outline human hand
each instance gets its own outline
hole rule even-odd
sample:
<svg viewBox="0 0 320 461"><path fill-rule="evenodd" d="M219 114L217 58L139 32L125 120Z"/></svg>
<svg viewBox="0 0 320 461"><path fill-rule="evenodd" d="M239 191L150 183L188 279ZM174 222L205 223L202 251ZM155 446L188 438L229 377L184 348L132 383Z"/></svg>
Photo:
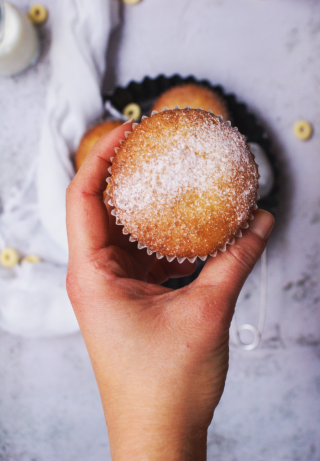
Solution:
<svg viewBox="0 0 320 461"><path fill-rule="evenodd" d="M111 158L124 135L131 127L126 123L100 139L91 152L67 190L67 223L69 246L69 262L67 280L68 293L77 317L98 384L108 429L112 457L113 461L130 460L200 461L206 459L206 444L207 430L223 391L228 367L229 328L237 298L245 280L262 253L274 223L274 218L267 212L259 210L241 238L225 252L209 259L199 277L190 285L175 291L158 285L170 277L192 274L196 265L186 261L180 265L176 260L170 263L164 258L159 260L140 249L124 235L102 199Z"/></svg>

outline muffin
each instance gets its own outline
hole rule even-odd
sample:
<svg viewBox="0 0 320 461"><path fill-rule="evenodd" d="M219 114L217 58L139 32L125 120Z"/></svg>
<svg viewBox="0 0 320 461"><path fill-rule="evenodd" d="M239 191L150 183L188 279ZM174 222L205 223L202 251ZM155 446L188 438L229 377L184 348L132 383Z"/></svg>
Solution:
<svg viewBox="0 0 320 461"><path fill-rule="evenodd" d="M194 109L201 108L207 111L211 110L216 115L221 115L224 120L230 120L230 116L225 102L218 94L211 90L202 86L195 84L187 84L174 87L165 92L159 97L154 105L152 110L161 111L165 108L174 109L176 105L183 109L188 106Z"/></svg>
<svg viewBox="0 0 320 461"><path fill-rule="evenodd" d="M126 141L120 141L110 169L111 177L107 178L109 202L114 208L111 213L115 216L117 224L123 224L123 234L130 234L130 241L138 241L138 248L147 248L149 255L156 251L158 259L164 256L170 261L177 257L180 263L186 258L193 262L198 256L205 260L208 255L215 256L218 250L225 251L227 243L233 244L235 236L240 236L242 228L248 227L247 221L252 218L252 210L256 208L255 202L257 198L258 174L257 166L243 135L228 122L224 122L218 117L207 111L191 109L174 109L152 114L151 118L143 117L141 124L133 124L133 132L126 132Z"/></svg>
<svg viewBox="0 0 320 461"><path fill-rule="evenodd" d="M79 170L86 157L94 145L100 138L100 137L109 132L123 123L124 122L116 120L114 121L107 121L99 124L95 126L86 132L82 138L80 142L79 146L75 155L75 166L77 172Z"/></svg>

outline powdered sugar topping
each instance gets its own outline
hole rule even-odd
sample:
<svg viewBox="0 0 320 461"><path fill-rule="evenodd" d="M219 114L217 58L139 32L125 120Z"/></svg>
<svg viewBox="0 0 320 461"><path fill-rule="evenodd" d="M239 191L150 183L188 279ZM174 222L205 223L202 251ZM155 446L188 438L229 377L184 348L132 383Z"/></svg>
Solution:
<svg viewBox="0 0 320 461"><path fill-rule="evenodd" d="M190 221L213 229L232 215L232 229L248 219L249 209L253 206L256 196L258 177L257 168L243 136L237 130L204 111L168 111L167 123L163 124L163 114L156 114L150 119L145 120L133 131L116 156L112 168L112 195L114 204L123 224L142 242L138 229L142 226L146 229L153 225L158 229L158 224L172 220L180 228L182 238L193 231L187 227ZM190 121L189 113L197 112L197 116ZM218 217L215 225L215 212ZM164 217L165 213L169 215L168 219Z"/></svg>

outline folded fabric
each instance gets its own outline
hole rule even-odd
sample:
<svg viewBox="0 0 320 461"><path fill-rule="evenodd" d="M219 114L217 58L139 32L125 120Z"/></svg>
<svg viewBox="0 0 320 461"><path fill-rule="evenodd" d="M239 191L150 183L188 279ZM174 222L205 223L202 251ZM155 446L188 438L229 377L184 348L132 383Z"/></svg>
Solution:
<svg viewBox="0 0 320 461"><path fill-rule="evenodd" d="M11 268L4 268L0 266L0 327L8 331L28 337L42 337L74 332L78 330L78 325L67 295L65 282L67 265L67 253L53 241L42 225L40 220L35 183L38 166L38 161L35 161L27 175L25 183L21 190L16 189L10 199L5 203L3 212L0 216L0 250L7 246L14 248L19 254L21 258L28 255L37 255L41 257L41 262L34 264L26 262Z"/></svg>
<svg viewBox="0 0 320 461"><path fill-rule="evenodd" d="M114 0L91 0L87 3L80 0L58 0L53 21L53 36L51 48L51 62L52 72L48 90L46 111L40 143L40 159L37 180L40 218L45 228L55 242L67 252L67 242L65 222L65 191L74 174L74 168L70 157L75 151L84 132L88 125L102 115L103 105L101 97L101 84L105 69L106 47L111 29L117 22L118 2Z"/></svg>
<svg viewBox="0 0 320 461"><path fill-rule="evenodd" d="M3 277L0 282L1 296L0 323L2 328L13 333L29 337L47 337L70 333L78 331L79 327L68 298L65 285L65 267L52 265L52 263L42 262L35 264L26 262L21 265L16 266L7 272L7 277Z"/></svg>
<svg viewBox="0 0 320 461"><path fill-rule="evenodd" d="M91 0L87 3L80 0L57 0L50 14L52 21L52 43L50 52L51 76L48 86L47 102L40 143L39 155L29 172L22 190L15 190L0 216L0 251L7 246L13 247L23 256L29 254L38 254L42 262L36 264L24 263L11 269L0 268L0 327L8 331L26 336L41 337L75 332L78 327L65 287L68 254L65 215L65 197L66 189L74 174L72 157L83 134L89 125L103 114L103 104L100 90L105 68L106 49L111 30L118 22L118 0Z"/></svg>

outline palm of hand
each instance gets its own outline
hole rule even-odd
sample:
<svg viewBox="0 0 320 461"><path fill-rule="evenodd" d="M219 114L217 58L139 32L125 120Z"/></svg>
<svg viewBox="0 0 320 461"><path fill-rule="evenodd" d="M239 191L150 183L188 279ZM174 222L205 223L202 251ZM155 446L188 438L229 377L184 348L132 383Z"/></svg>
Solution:
<svg viewBox="0 0 320 461"><path fill-rule="evenodd" d="M207 398L208 414L202 415L203 424L209 424L212 417L212 408L217 405L223 390L228 361L228 331L232 306L227 312L219 310L219 289L213 284L208 288L197 281L185 288L175 291L147 281L164 281L170 276L186 275L195 271L195 265L185 261L181 266L177 261L169 263L166 259L157 260L154 256L148 256L145 250L138 250L136 244L128 242L128 237L123 235L120 227L115 225L115 218L108 213L104 216L108 220L109 236L108 246L88 254L83 262L76 261L77 269L69 265L68 286L69 295L75 308L84 338L88 328L90 339L86 341L90 353L92 346L97 351L108 351L94 371L99 374L102 367L114 376L119 369L119 380L139 370L139 386L130 381L130 390L145 392L140 382L144 382L150 390L150 379L157 390L157 399L161 398L157 380L164 393L171 392L173 388L188 401L188 384L191 376L204 380L199 387L198 399ZM127 392L117 380L117 392L124 396ZM158 375L167 376L165 387ZM124 358L120 367L119 349ZM194 395L192 405L199 406Z"/></svg>

